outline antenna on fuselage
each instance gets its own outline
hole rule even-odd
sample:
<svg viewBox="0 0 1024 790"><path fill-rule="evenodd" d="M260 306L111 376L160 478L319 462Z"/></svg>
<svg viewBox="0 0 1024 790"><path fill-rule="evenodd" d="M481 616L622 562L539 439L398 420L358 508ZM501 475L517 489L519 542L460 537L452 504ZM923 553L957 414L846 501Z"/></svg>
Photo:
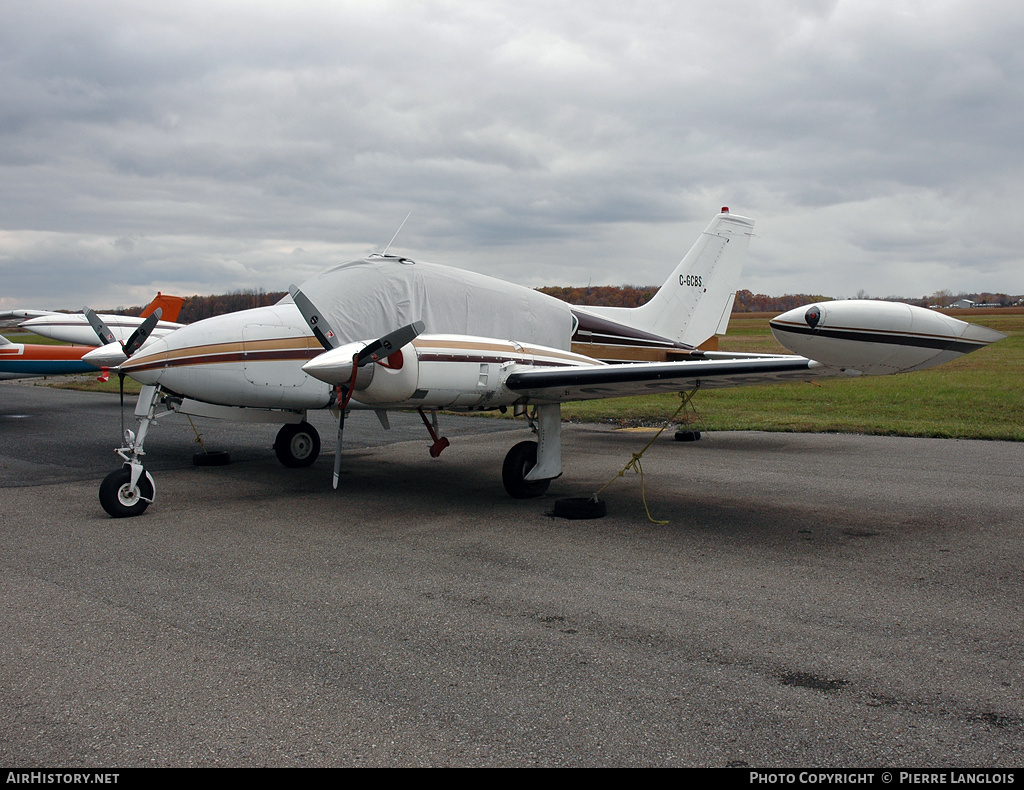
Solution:
<svg viewBox="0 0 1024 790"><path fill-rule="evenodd" d="M411 215L411 210L406 217L400 225L398 229L391 239L388 244L380 254L382 257L386 255L388 250L395 240L404 226L408 219Z"/></svg>

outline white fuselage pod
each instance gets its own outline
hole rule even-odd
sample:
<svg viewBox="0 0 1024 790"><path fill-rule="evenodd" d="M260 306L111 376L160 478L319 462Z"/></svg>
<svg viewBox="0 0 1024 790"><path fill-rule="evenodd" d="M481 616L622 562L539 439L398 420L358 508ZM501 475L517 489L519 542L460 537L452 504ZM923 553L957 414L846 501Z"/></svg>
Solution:
<svg viewBox="0 0 1024 790"><path fill-rule="evenodd" d="M865 300L823 302L791 310L771 320L770 325L775 338L789 350L826 365L869 375L881 375L926 369L978 349L1004 337L1001 333L947 316L936 311L900 303Z"/></svg>

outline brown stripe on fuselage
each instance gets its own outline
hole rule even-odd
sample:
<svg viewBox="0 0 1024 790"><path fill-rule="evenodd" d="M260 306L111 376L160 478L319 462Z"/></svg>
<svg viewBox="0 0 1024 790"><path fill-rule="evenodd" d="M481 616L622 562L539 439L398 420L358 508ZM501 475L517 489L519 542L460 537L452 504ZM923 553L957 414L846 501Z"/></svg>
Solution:
<svg viewBox="0 0 1024 790"><path fill-rule="evenodd" d="M306 336L294 337L265 340L211 344L166 351L135 358L123 364L120 368L127 373L167 367L183 367L199 365L223 364L242 361L281 361L299 359L311 359L324 351L313 337Z"/></svg>
<svg viewBox="0 0 1024 790"><path fill-rule="evenodd" d="M122 365L121 369L128 373L164 368L251 362L272 362L294 360L309 360L324 352L314 337L303 336L254 341L222 343L190 347L136 357ZM502 345L472 340L428 340L414 341L419 360L431 362L457 362L496 363L515 362L543 367L553 367L594 362L585 356L553 349L520 346L521 350L517 355L508 348L514 344ZM438 353L434 349L472 352L476 354Z"/></svg>

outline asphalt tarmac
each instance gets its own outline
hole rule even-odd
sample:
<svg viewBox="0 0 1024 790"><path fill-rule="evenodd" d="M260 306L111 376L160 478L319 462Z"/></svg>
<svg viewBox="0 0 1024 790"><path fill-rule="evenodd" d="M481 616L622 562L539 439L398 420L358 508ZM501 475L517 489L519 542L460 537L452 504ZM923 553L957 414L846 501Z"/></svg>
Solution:
<svg viewBox="0 0 1024 790"><path fill-rule="evenodd" d="M565 473L540 500L513 501L503 493L499 467L508 448L529 435L522 427L480 418L441 418L453 446L432 460L418 416L385 434L372 415L346 435L341 490L332 491L333 423L323 414L324 454L310 469L282 469L270 448L277 427L202 422L203 441L233 452L229 467L192 467L195 435L189 425L160 424L147 444L158 500L138 519L110 520L97 502L98 483L118 462L112 451L121 430L116 398L0 383L0 764L19 767L242 766L491 766L1012 767L1024 764L1024 570L1024 444L828 435L714 433L690 444L662 436L642 458L644 475L615 476L651 435L582 424L563 428ZM549 516L556 498L588 496L608 481L606 518L574 522Z"/></svg>

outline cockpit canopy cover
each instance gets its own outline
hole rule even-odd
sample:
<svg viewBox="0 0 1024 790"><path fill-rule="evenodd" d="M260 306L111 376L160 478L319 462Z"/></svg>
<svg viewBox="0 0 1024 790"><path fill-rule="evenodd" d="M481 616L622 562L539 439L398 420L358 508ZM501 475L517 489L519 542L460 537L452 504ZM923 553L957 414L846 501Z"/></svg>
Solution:
<svg viewBox="0 0 1024 790"><path fill-rule="evenodd" d="M564 350L569 350L573 321L570 307L559 300L531 289L468 271L392 257L371 257L329 267L302 284L300 288L326 317L342 342L350 342L384 335L399 327L423 320L426 334L456 334L527 342Z"/></svg>

